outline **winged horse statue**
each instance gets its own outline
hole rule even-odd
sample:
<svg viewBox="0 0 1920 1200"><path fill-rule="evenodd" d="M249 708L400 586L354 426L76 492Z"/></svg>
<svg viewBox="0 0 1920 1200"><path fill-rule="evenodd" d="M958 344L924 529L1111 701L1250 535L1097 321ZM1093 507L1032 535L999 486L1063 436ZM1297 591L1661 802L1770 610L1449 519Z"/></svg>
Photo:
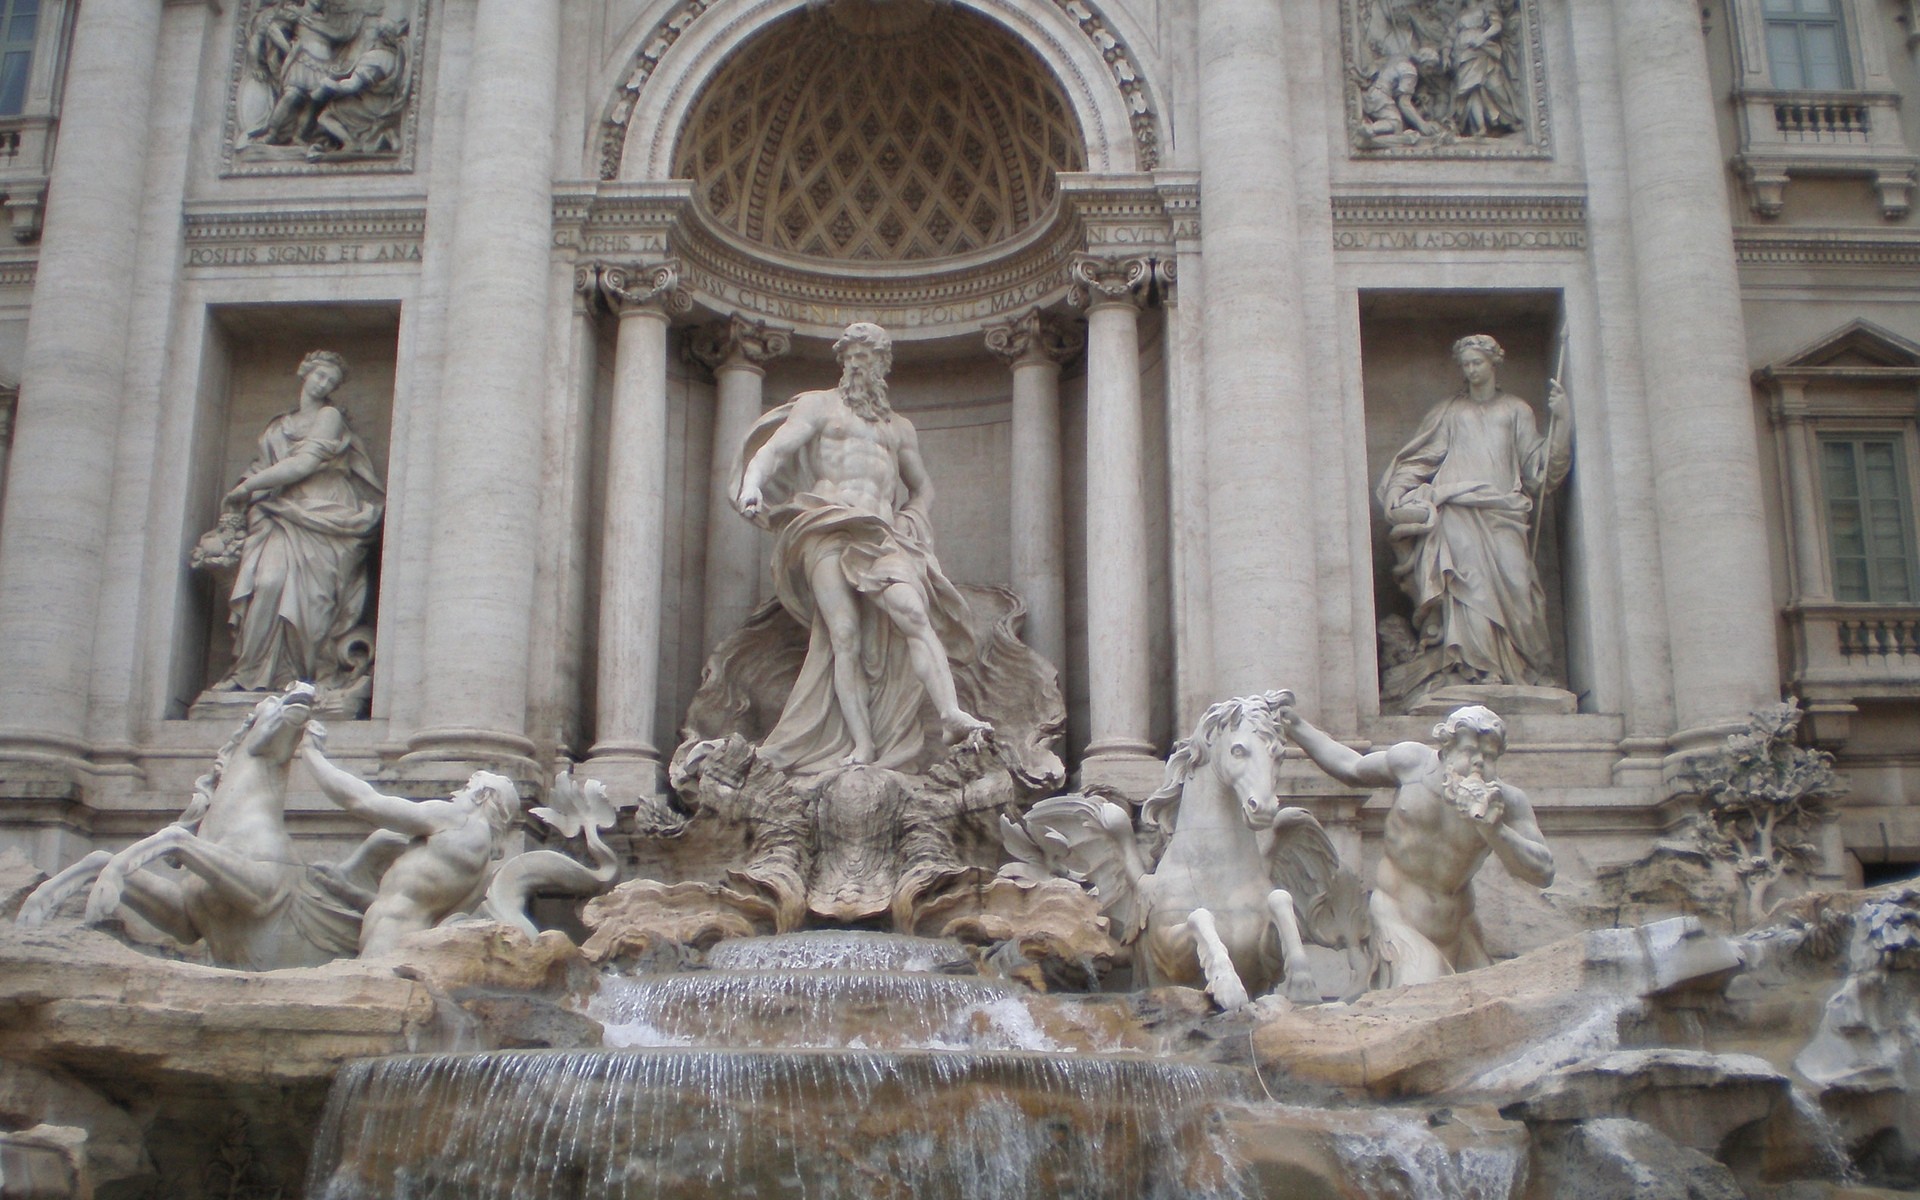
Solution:
<svg viewBox="0 0 1920 1200"><path fill-rule="evenodd" d="M1303 943L1351 947L1363 934L1364 896L1354 875L1340 868L1336 850L1310 811L1279 804L1275 772L1284 743L1274 713L1294 702L1290 691L1221 701L1206 710L1192 736L1177 744L1167 763L1167 782L1141 806L1141 825L1153 835L1153 853L1143 853L1127 810L1095 795L1070 794L1041 801L1016 824L1002 817L1002 842L1017 859L1091 884L1120 941L1133 945L1149 986L1180 984L1202 986L1224 1010L1236 1009L1280 985L1289 1001L1314 1004L1322 998Z"/></svg>

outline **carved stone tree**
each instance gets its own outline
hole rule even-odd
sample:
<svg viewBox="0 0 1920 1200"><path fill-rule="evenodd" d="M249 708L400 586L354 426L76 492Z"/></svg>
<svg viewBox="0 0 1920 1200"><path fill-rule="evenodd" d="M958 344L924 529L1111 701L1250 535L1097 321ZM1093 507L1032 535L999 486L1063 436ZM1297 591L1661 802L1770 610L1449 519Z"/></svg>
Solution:
<svg viewBox="0 0 1920 1200"><path fill-rule="evenodd" d="M1770 910L1769 898L1776 885L1791 876L1804 875L1821 860L1816 831L1834 815L1828 801L1844 793L1846 787L1833 769L1833 755L1796 744L1803 713L1795 700L1752 712L1746 731L1728 737L1722 749L1695 769L1690 782L1703 802L1699 834L1710 853L1731 862L1745 889L1744 924L1754 924Z"/></svg>

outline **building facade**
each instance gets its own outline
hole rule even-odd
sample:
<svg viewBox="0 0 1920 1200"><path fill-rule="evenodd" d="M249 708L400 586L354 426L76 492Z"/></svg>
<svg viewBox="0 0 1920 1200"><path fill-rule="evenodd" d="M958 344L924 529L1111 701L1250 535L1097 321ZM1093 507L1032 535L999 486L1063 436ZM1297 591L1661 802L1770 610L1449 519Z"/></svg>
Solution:
<svg viewBox="0 0 1920 1200"><path fill-rule="evenodd" d="M836 377L830 344L850 320L879 321L895 336L894 402L920 429L946 573L1011 588L1027 602L1026 640L1058 665L1070 708L1064 754L1080 780L1143 796L1170 745L1215 698L1288 687L1321 726L1356 744L1426 735L1391 677L1421 616L1374 489L1434 406L1462 387L1450 348L1471 333L1498 341L1500 383L1571 447L1565 485L1532 491L1524 543L1543 647L1511 696L1506 777L1529 790L1574 892L1606 865L1635 859L1687 812L1681 768L1763 705L1795 694L1851 781L1825 869L1870 878L1920 860L1920 814L1904 784L1920 763L1920 305L1920 228L1911 209L1920 138L1902 102L1920 93L1920 12L1891 0L1102 0L236 0L8 0L0 9L0 182L13 237L0 251L5 493L0 513L0 836L49 868L170 821L249 700L225 690L255 633L231 597L254 561L236 522L226 561L204 539L259 504L230 490L262 467L322 348L348 367L330 397L363 461L357 518L274 515L333 546L322 610L284 620L337 678L331 750L361 773L426 795L484 764L534 782L568 760L627 795L656 794L707 653L771 594L767 539L730 509L727 476L746 430L768 405ZM1351 854L1371 848L1381 813L1297 762L1292 778ZM293 798L314 836L344 829L322 799ZM1570 397L1563 417L1543 405L1553 378Z"/></svg>

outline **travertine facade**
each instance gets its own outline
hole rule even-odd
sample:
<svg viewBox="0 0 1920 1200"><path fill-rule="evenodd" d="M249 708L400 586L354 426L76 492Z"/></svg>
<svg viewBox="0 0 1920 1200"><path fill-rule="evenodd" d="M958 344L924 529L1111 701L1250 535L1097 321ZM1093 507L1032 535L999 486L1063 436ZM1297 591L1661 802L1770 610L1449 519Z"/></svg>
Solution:
<svg viewBox="0 0 1920 1200"><path fill-rule="evenodd" d="M657 793L708 652L771 594L769 541L729 507L731 458L765 408L832 379L831 343L852 320L878 321L895 337L892 401L913 422L933 485L940 566L957 583L1011 586L1028 604L1027 641L1060 668L1070 769L1139 799L1160 783L1167 746L1215 700L1285 687L1334 739L1383 745L1424 736L1432 723L1380 698L1414 601L1395 575L1390 523L1372 494L1429 409L1461 387L1447 348L1471 333L1499 342L1501 387L1546 429L1550 379L1572 396L1565 486L1531 484L1529 547L1541 607L1528 674L1564 686L1576 711L1510 711L1502 777L1525 789L1570 895L1675 825L1682 764L1790 690L1850 782L1824 868L1835 876L1920 861L1920 813L1903 788L1920 745L1920 220L1910 212L1920 135L1901 111L1920 83L1900 4L1838 0L1781 17L1757 0L949 0L307 0L43 0L15 116L0 115L0 184L14 239L0 250L0 387L0 616L0 837L50 869L149 832L178 812L232 717L189 708L232 667L228 600L188 564L316 347L353 364L334 395L385 490L363 620L374 632L369 715L331 723L330 754L389 793L444 797L476 768L502 772L532 796L569 760L625 801ZM1347 857L1376 857L1387 807L1290 759L1282 776ZM1494 886L1481 907L1496 956L1561 929ZM342 840L351 830L303 774L294 779L295 831Z"/></svg>

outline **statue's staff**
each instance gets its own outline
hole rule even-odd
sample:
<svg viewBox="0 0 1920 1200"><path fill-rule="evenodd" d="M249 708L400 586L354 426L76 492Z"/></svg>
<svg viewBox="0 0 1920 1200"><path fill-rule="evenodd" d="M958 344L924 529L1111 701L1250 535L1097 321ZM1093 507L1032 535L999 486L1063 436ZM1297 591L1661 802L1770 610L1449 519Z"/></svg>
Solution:
<svg viewBox="0 0 1920 1200"><path fill-rule="evenodd" d="M1537 551L1545 516L1546 501L1548 493L1544 475L1538 493L1532 496L1534 502L1528 534L1529 560L1537 560ZM1561 386L1568 348L1569 330L1563 321L1556 344L1554 364L1550 377L1550 388ZM1547 452L1550 456L1560 417L1553 405L1549 404L1545 443Z"/></svg>

